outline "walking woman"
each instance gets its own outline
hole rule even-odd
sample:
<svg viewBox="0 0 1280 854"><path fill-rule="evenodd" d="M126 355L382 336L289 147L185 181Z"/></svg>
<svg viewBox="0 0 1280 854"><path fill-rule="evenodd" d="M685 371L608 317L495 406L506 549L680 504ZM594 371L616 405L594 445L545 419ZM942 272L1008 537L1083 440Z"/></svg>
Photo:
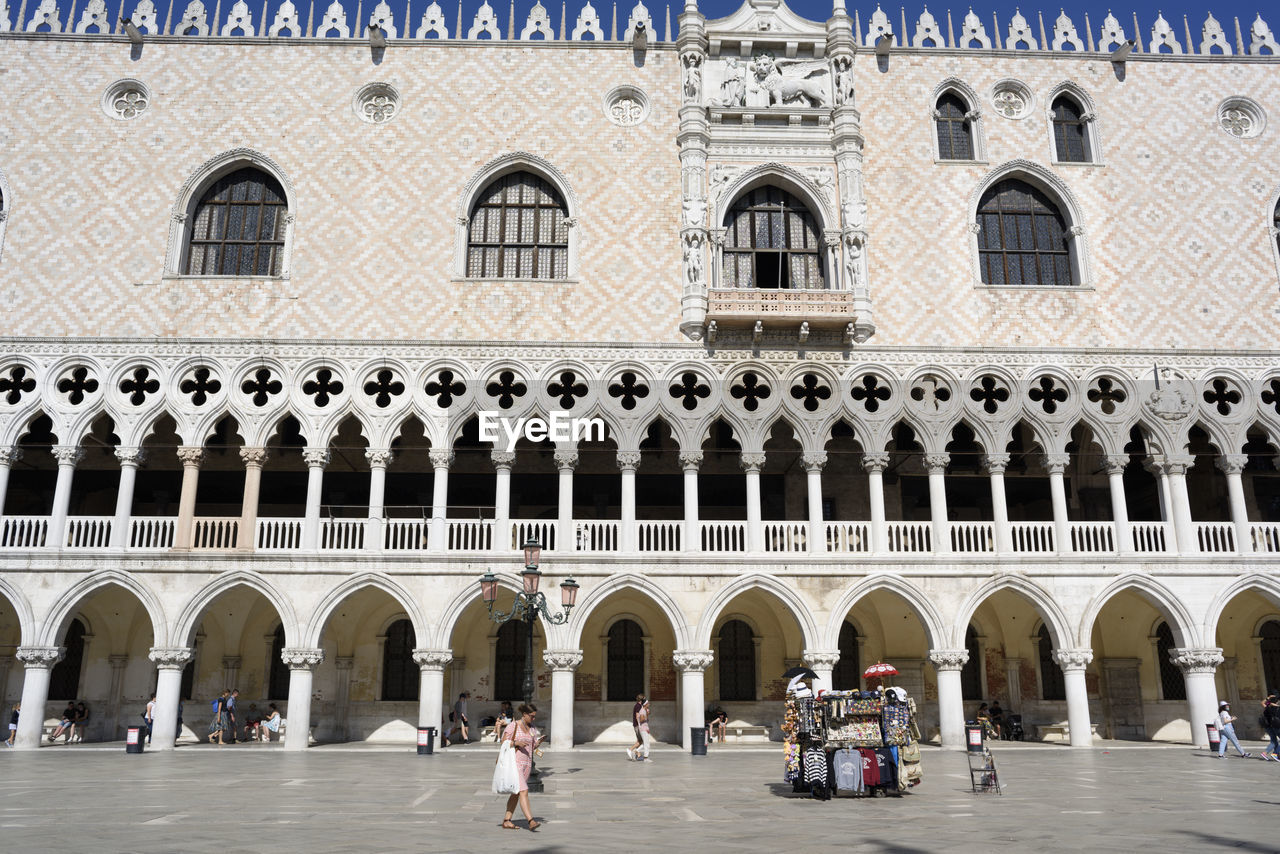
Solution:
<svg viewBox="0 0 1280 854"><path fill-rule="evenodd" d="M230 692L225 690L213 703L213 718L209 727L209 742L224 745L223 736L228 724L227 700Z"/></svg>
<svg viewBox="0 0 1280 854"><path fill-rule="evenodd" d="M532 728L537 714L537 707L531 703L520 704L517 710L518 718L514 723L506 727L503 734L503 740L511 741L515 751L515 758L520 780L519 792L509 796L506 806L502 827L506 829L518 829L512 819L517 802L528 823L528 830L535 831L541 824L534 819L530 806L527 784L532 765L533 751L547 736L536 736L536 731Z"/></svg>
<svg viewBox="0 0 1280 854"><path fill-rule="evenodd" d="M1236 735L1233 724L1238 718L1231 714L1230 707L1227 702L1220 702L1219 709L1219 730L1220 738L1218 758L1224 758L1228 742L1233 745L1242 758L1248 758L1252 755L1243 750Z"/></svg>

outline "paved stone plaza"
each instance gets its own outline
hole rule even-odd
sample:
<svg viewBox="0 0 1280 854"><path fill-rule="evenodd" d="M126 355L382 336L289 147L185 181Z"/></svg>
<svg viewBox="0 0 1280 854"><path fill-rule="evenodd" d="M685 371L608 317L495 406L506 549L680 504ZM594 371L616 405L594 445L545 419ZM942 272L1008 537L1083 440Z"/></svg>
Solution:
<svg viewBox="0 0 1280 854"><path fill-rule="evenodd" d="M1163 852L1239 847L1249 851L1280 851L1275 814L1280 802L1280 764L1234 759L1219 761L1191 748L1104 743L1093 751L1023 744L995 750L1007 788L1003 797L970 794L965 755L925 748L925 784L901 798L815 801L793 795L781 781L781 758L778 750L728 750L698 759L674 750L656 751L653 764L628 764L618 750L582 750L545 758L547 792L534 798L535 813L546 824L535 834L500 830L502 799L489 793L493 749L474 746L423 758L406 751L338 746L291 754L272 746L196 747L129 757L121 747L52 748L33 753L0 753L0 848L12 852L288 852L477 851L769 851L845 843L873 851L1105 850L1133 852L1157 844Z"/></svg>

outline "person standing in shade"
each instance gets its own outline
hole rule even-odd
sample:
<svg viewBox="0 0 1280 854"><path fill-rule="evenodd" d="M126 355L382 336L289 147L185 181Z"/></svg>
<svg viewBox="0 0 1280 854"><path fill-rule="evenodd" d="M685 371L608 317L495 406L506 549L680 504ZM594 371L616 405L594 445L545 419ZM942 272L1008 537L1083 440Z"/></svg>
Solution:
<svg viewBox="0 0 1280 854"><path fill-rule="evenodd" d="M528 779L532 767L533 753L540 743L546 740L547 736L537 737L532 727L537 715L537 707L531 703L524 703L517 708L518 718L504 730L503 739L511 742L515 750L515 758L520 780L519 792L509 795L502 824L503 829L519 829L512 821L515 808L518 804L527 821L529 830L535 831L541 824L534 819L529 800L528 789Z"/></svg>
<svg viewBox="0 0 1280 854"><path fill-rule="evenodd" d="M17 703L13 707L9 724L8 735L6 746L13 747L21 708L21 704Z"/></svg>
<svg viewBox="0 0 1280 854"><path fill-rule="evenodd" d="M1242 758L1248 758L1252 755L1244 751L1239 742L1234 729L1233 722L1238 719L1231 714L1229 702L1220 702L1219 711L1219 732L1220 736L1218 758L1224 758L1228 741L1233 745Z"/></svg>
<svg viewBox="0 0 1280 854"><path fill-rule="evenodd" d="M232 689L229 696L226 701L226 708L227 728L224 735L229 734L231 744L237 743L237 709L238 689Z"/></svg>
<svg viewBox="0 0 1280 854"><path fill-rule="evenodd" d="M1262 722L1264 723L1264 732L1269 738L1269 745L1264 754L1264 758L1271 761L1280 761L1280 695L1275 691L1271 691L1263 702Z"/></svg>
<svg viewBox="0 0 1280 854"><path fill-rule="evenodd" d="M225 690L213 703L213 718L209 727L209 739L211 743L223 744L223 736L226 726L226 702L229 696L229 692Z"/></svg>
<svg viewBox="0 0 1280 854"><path fill-rule="evenodd" d="M445 744L448 745L448 738L456 731L460 732L460 741L465 744L469 742L467 709L469 696L469 692L464 691L459 694L458 699L454 706L452 717L453 723L446 737Z"/></svg>
<svg viewBox="0 0 1280 854"><path fill-rule="evenodd" d="M640 727L639 716L642 710L646 697L642 694L638 694L631 715L632 724L636 740L632 747L627 749L628 760L636 761L638 756L638 752L643 746L643 739Z"/></svg>
<svg viewBox="0 0 1280 854"><path fill-rule="evenodd" d="M154 692L146 706L146 710L143 714L147 729L147 744L151 743L154 720L154 712L156 704L156 696Z"/></svg>

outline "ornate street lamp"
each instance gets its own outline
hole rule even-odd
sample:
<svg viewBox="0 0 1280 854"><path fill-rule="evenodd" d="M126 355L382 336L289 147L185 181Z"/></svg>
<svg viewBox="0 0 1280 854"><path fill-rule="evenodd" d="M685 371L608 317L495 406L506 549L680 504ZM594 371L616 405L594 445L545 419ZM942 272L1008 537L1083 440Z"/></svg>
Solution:
<svg viewBox="0 0 1280 854"><path fill-rule="evenodd" d="M579 585L569 576L560 585L562 610L553 613L548 606L545 594L539 592L541 573L539 569L541 546L536 537L529 537L523 548L525 566L521 573L523 587L516 595L510 612L494 611L498 591L498 580L490 570L480 580L482 598L494 623L500 625L512 620L523 620L527 627L527 640L523 686L524 703L532 702L534 690L534 666L533 653L535 624L540 614L546 624L557 625L566 623L575 604ZM543 786L534 763L527 786L531 792L542 792Z"/></svg>

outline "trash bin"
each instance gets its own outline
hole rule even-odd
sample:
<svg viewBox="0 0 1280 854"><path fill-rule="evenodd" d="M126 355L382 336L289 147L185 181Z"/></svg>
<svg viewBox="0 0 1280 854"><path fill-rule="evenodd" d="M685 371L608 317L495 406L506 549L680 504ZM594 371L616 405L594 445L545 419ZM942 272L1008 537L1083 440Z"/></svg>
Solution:
<svg viewBox="0 0 1280 854"><path fill-rule="evenodd" d="M418 755L432 755L434 751L434 742L436 731L436 727L419 727L417 730L417 751Z"/></svg>
<svg viewBox="0 0 1280 854"><path fill-rule="evenodd" d="M145 727L131 726L127 728L126 745L126 754L142 754L144 750Z"/></svg>
<svg viewBox="0 0 1280 854"><path fill-rule="evenodd" d="M1219 749L1220 745L1220 736L1218 728L1215 724L1210 723L1206 725L1209 746L1209 750L1216 753Z"/></svg>
<svg viewBox="0 0 1280 854"><path fill-rule="evenodd" d="M690 743L691 755L698 756L704 756L707 754L706 733L707 731L705 727L690 727Z"/></svg>
<svg viewBox="0 0 1280 854"><path fill-rule="evenodd" d="M973 723L969 723L965 725L966 737L966 744L968 752L979 753L983 752L984 746L984 736L983 727L979 724Z"/></svg>

